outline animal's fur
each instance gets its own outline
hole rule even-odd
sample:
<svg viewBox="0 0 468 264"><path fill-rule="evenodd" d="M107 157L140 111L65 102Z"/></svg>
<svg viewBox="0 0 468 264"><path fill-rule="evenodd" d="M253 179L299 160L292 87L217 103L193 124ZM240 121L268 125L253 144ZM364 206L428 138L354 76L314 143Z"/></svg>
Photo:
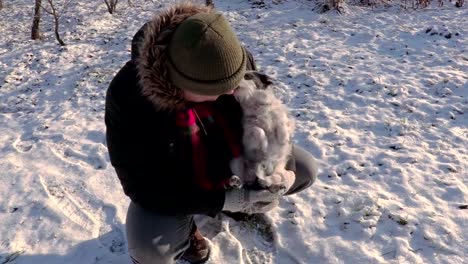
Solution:
<svg viewBox="0 0 468 264"><path fill-rule="evenodd" d="M291 139L294 129L294 123L288 114L288 111L279 99L278 100L270 89L262 89L263 87L258 87L258 83L266 83L264 82L258 82L256 75L251 75L247 74L248 77L240 83L239 88L234 92L234 96L240 104L244 112L243 121L244 134L242 140L244 151L243 157L235 159L231 162L231 168L235 175L239 176L243 184L252 185L257 181L265 188L275 188L281 186L271 186L273 183L267 177L275 174L284 172L288 157L291 153ZM245 80L251 77L251 80Z"/></svg>

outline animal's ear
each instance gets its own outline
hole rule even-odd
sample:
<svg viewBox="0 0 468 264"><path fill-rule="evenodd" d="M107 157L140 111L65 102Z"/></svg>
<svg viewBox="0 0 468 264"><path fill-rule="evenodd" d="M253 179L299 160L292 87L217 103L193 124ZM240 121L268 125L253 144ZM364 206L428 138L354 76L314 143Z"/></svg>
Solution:
<svg viewBox="0 0 468 264"><path fill-rule="evenodd" d="M260 89L266 89L269 85L273 84L273 79L267 75L263 73L256 71L247 71L244 78L247 80L253 80L256 85L257 88Z"/></svg>
<svg viewBox="0 0 468 264"><path fill-rule="evenodd" d="M255 90L256 90L255 86L255 82L254 84L253 81L244 79L243 81L242 79L238 87L234 92L234 97L235 97L237 101L242 103L250 98Z"/></svg>

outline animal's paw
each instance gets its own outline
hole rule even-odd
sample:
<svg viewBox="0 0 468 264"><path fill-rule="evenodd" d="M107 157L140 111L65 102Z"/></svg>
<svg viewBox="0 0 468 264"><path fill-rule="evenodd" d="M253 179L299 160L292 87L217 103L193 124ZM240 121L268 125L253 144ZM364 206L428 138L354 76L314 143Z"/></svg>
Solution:
<svg viewBox="0 0 468 264"><path fill-rule="evenodd" d="M238 177L238 176L234 175L229 179L229 187L236 188L241 188L243 184L242 180Z"/></svg>
<svg viewBox="0 0 468 264"><path fill-rule="evenodd" d="M283 170L284 171L276 172L271 175L259 180L260 185L261 185L266 188L273 192L287 192L295 182L295 174L293 171Z"/></svg>

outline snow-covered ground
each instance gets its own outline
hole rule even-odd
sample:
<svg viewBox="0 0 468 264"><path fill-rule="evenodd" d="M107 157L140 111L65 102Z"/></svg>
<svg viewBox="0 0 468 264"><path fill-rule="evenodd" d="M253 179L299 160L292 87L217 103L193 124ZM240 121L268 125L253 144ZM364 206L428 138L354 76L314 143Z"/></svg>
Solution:
<svg viewBox="0 0 468 264"><path fill-rule="evenodd" d="M210 239L213 249L211 263L295 263L288 255L293 255L298 263L468 263L468 12L466 7L454 8L448 1L444 7L421 10L373 10L369 8L349 7L346 14L318 14L310 10L310 1L287 1L261 9L255 8L246 0L216 0L217 6L229 19L241 39L253 53L261 69L281 82L278 92L297 119L296 143L312 152L320 165L319 178L313 187L299 194L284 198L278 208L269 213L280 251L274 252L266 233L249 223L239 223L225 218L222 222L200 217L200 224ZM108 14L103 1L76 1L62 19L61 31L67 46L62 48L54 41L50 16L44 14L44 41L29 41L33 4L29 1L4 1L6 6L0 12L0 263L33 264L129 263L124 234L125 215L129 201L122 191L109 160L105 144L104 99L107 86L115 73L129 58L130 40L137 29L168 1L135 1L132 8L123 0L116 15Z"/></svg>

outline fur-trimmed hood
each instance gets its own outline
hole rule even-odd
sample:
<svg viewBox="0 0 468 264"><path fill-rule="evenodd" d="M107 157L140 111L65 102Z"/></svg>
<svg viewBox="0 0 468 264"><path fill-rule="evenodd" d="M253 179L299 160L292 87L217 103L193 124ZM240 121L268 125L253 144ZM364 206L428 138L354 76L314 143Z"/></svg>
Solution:
<svg viewBox="0 0 468 264"><path fill-rule="evenodd" d="M182 3L174 6L158 14L150 21L145 24L134 36L132 42L131 58L136 62L142 96L147 97L157 110L170 111L176 110L182 108L184 104L183 94L181 90L170 83L168 79L168 74L166 69L167 57L167 48L173 33L178 25L187 18L198 13L205 13L216 12L211 6L196 5L191 3ZM246 74L244 78L253 80L259 89L264 89L272 83L272 79L263 73L257 72L255 62L251 53L246 49L247 58L248 57Z"/></svg>
<svg viewBox="0 0 468 264"><path fill-rule="evenodd" d="M132 42L132 59L136 60L142 95L148 98L157 109L170 111L178 109L182 107L184 103L183 94L181 90L171 84L168 80L168 75L166 67L167 59L167 48L174 31L180 23L189 17L199 13L207 13L214 12L213 8L209 6L205 6L188 3L174 5L174 6L156 15L152 20L145 24L135 36Z"/></svg>

